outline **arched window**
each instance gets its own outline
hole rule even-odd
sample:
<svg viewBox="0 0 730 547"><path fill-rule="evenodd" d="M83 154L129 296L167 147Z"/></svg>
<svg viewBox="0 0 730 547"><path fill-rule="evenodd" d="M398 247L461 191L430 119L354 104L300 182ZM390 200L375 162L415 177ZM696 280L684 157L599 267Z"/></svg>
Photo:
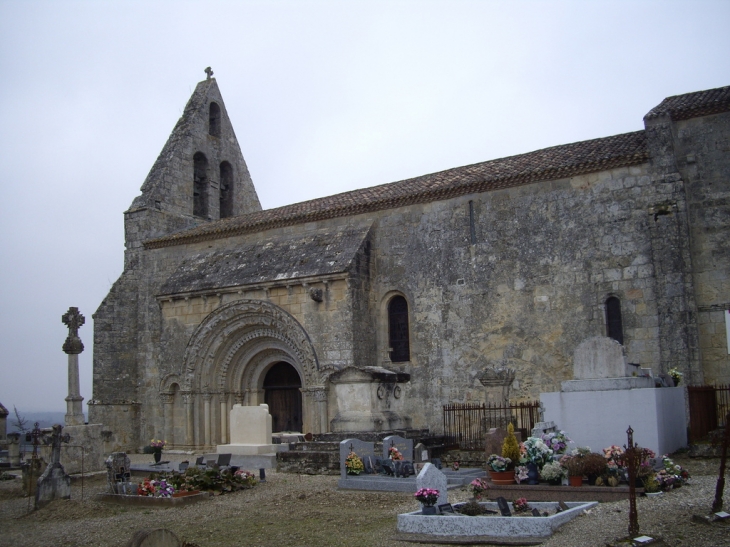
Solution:
<svg viewBox="0 0 730 547"><path fill-rule="evenodd" d="M221 113L219 105L215 102L211 102L209 106L209 134L216 137L220 137L221 133Z"/></svg>
<svg viewBox="0 0 730 547"><path fill-rule="evenodd" d="M389 338L390 358L391 362L405 362L410 360L409 338L408 305L406 299L402 296L395 296L390 301L388 305Z"/></svg>
<svg viewBox="0 0 730 547"><path fill-rule="evenodd" d="M220 165L220 218L224 218L233 216L233 194L234 190L233 177L233 170L231 164L227 162L222 162Z"/></svg>
<svg viewBox="0 0 730 547"><path fill-rule="evenodd" d="M194 198L193 209L193 215L201 217L208 217L208 162L206 157L202 152L197 152L194 156L194 185L193 194Z"/></svg>
<svg viewBox="0 0 730 547"><path fill-rule="evenodd" d="M611 296L605 301L606 314L607 336L622 344L623 344L623 333L620 300L616 297Z"/></svg>

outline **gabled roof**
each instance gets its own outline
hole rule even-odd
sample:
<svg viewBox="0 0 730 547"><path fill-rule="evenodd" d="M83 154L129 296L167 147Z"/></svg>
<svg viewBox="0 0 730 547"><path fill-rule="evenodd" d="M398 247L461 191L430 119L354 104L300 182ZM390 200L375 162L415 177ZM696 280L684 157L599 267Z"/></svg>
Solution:
<svg viewBox="0 0 730 547"><path fill-rule="evenodd" d="M195 228L145 242L145 248L157 248L228 237L296 224L365 213L420 203L427 203L469 194L483 192L541 181L552 180L608 169L642 163L648 160L645 131L630 133L547 148L528 153L460 167L401 181L343 193L268 210L259 211L202 225Z"/></svg>
<svg viewBox="0 0 730 547"><path fill-rule="evenodd" d="M369 224L365 226L323 229L287 235L276 235L231 249L218 251L208 250L195 254L181 263L160 289L160 295L169 295L271 282L334 275L348 271L365 240L370 228Z"/></svg>
<svg viewBox="0 0 730 547"><path fill-rule="evenodd" d="M673 96L667 98L645 115L644 119L648 120L667 115L673 120L682 120L730 111L730 86Z"/></svg>

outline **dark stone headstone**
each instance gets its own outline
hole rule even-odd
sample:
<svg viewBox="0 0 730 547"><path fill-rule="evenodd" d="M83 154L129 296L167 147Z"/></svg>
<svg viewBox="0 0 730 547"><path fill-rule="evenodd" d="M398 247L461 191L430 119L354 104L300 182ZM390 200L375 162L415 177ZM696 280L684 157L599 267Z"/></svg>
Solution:
<svg viewBox="0 0 730 547"><path fill-rule="evenodd" d="M454 509L450 503L445 503L447 504L442 504L438 506L439 511L442 513L454 513Z"/></svg>
<svg viewBox="0 0 730 547"><path fill-rule="evenodd" d="M532 515L536 517L537 517L541 516L540 511L538 509L534 508L532 510Z"/></svg>
<svg viewBox="0 0 730 547"><path fill-rule="evenodd" d="M432 457L431 462L437 469L441 470L442 468L442 463L440 458L433 458Z"/></svg>
<svg viewBox="0 0 730 547"><path fill-rule="evenodd" d="M407 477L415 474L415 471L412 463L408 461L404 461L403 463L402 461L402 475L403 477Z"/></svg>
<svg viewBox="0 0 730 547"><path fill-rule="evenodd" d="M559 504L559 509L560 507L561 511L565 511L569 509L569 508L565 502L564 501L560 501Z"/></svg>
<svg viewBox="0 0 730 547"><path fill-rule="evenodd" d="M500 511L502 516L512 516L512 514L507 501L504 497L500 496L496 500Z"/></svg>

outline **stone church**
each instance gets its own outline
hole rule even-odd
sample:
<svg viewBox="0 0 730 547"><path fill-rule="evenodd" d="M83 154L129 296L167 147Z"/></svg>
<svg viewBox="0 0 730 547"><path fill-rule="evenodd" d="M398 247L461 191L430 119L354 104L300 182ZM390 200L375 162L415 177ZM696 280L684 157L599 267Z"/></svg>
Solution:
<svg viewBox="0 0 730 547"><path fill-rule="evenodd" d="M531 400L572 378L574 348L589 336L610 336L624 345L628 361L660 373L676 366L689 384L730 382L730 367L724 317L730 306L730 86L669 97L647 113L640 131L567 144L263 211L215 78L200 81L132 205L125 213L125 269L95 313L93 399L89 404L90 422L106 424L118 449L136 450L153 438L165 438L172 447L205 450L230 440L228 417L233 404L269 404L276 431L332 432L427 428L435 434L443 428L442 404L483 401L483 375L505 366L516 371L509 395L513 401Z"/></svg>

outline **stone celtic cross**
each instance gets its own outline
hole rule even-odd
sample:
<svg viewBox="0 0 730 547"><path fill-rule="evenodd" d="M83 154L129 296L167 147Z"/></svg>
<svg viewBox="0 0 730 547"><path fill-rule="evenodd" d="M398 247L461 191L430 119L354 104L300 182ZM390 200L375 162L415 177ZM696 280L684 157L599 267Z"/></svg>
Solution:
<svg viewBox="0 0 730 547"><path fill-rule="evenodd" d="M82 352L84 347L78 335L79 328L85 324L85 318L79 311L77 307L70 307L68 311L62 316L62 322L69 328L69 333L63 345L63 351L68 354L78 354Z"/></svg>
<svg viewBox="0 0 730 547"><path fill-rule="evenodd" d="M210 66L204 70L205 74L206 72L207 78L209 81L214 73Z"/></svg>

